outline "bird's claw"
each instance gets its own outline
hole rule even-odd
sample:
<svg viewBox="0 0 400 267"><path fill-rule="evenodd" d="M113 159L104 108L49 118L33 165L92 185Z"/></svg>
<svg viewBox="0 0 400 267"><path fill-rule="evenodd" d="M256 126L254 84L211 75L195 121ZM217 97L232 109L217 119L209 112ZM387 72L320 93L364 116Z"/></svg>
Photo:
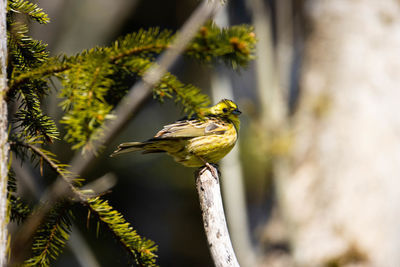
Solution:
<svg viewBox="0 0 400 267"><path fill-rule="evenodd" d="M203 173L206 169L210 170L211 173L214 178L218 180L220 172L219 174L219 172L218 165L216 164L211 164L207 162L206 161L205 166L207 167L202 169Z"/></svg>
<svg viewBox="0 0 400 267"><path fill-rule="evenodd" d="M207 169L210 170L210 171L212 175L217 181L217 183L220 175L219 168L219 166L217 164L213 163L209 163L205 160L203 158L199 157L200 161L201 159L205 165L205 167L201 167L198 172L199 175L202 175Z"/></svg>

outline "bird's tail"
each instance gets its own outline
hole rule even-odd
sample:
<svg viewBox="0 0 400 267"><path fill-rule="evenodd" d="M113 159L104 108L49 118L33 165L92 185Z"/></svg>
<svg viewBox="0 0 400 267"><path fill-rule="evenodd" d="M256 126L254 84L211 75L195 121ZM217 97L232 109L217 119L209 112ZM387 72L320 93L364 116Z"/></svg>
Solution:
<svg viewBox="0 0 400 267"><path fill-rule="evenodd" d="M152 153L166 152L165 147L165 143L169 141L161 140L147 140L149 141L141 142L129 142L120 144L116 150L109 157L113 157L120 154L137 151L142 151L143 154Z"/></svg>
<svg viewBox="0 0 400 267"><path fill-rule="evenodd" d="M109 156L112 157L125 153L131 152L144 150L144 146L147 144L144 142L130 142L126 143L123 143L118 146L118 148Z"/></svg>

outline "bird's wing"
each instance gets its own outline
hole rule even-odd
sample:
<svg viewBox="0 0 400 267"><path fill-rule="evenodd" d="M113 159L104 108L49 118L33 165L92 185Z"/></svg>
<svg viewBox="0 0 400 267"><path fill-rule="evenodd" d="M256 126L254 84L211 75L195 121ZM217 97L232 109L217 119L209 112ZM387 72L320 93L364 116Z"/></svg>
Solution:
<svg viewBox="0 0 400 267"><path fill-rule="evenodd" d="M164 126L164 128L153 137L157 139L172 138L189 138L196 137L213 134L222 134L229 129L229 124L221 120L217 119L209 119L205 120L186 120L178 121L172 124Z"/></svg>

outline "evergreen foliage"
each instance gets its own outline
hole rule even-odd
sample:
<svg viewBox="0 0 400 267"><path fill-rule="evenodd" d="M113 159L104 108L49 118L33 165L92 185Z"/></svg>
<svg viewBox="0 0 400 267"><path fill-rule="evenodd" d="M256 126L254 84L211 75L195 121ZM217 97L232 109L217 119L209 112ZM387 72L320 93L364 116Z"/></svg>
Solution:
<svg viewBox="0 0 400 267"><path fill-rule="evenodd" d="M34 69L28 73L23 73L15 77L15 82L10 85L11 89L37 79L41 80L50 76L55 76L59 78L63 86L60 96L63 100L60 105L66 113L61 121L65 126L67 132L64 139L74 144L73 149L80 148L84 146L91 147L89 142L96 137L95 133L106 120L112 118L110 112L125 94L131 85L127 82L142 76L154 62L156 55L168 48L175 36L168 30L161 31L157 28L146 30L142 30L137 33L130 34L116 41L110 47L98 47L71 57L64 57L59 60L53 58L43 66ZM246 65L253 57L254 46L256 41L251 27L244 25L221 30L210 22L202 29L186 50L186 54L204 62L222 61L235 68ZM202 93L200 89L192 85L180 82L178 78L171 73L167 73L153 91L154 97L161 101L167 98L174 98L175 102L181 104L184 112L190 115L196 113L200 108L208 106L210 102L208 96ZM55 133L50 137L55 138Z"/></svg>
<svg viewBox="0 0 400 267"><path fill-rule="evenodd" d="M40 138L40 136L34 137L27 136L27 138L24 142L20 140L20 137L12 135L11 134L10 138L11 149L15 154L19 158L24 162L29 155L30 162L37 166L39 163L42 176L43 174L43 161L57 174L63 178L66 182L72 186L79 187L82 185L82 179L76 176L67 169L68 165L60 163L57 159L55 154L39 146L45 143ZM71 190L76 191L78 190L73 187Z"/></svg>
<svg viewBox="0 0 400 267"><path fill-rule="evenodd" d="M72 56L63 56L50 57L45 44L28 36L28 27L16 16L25 16L43 25L49 22L47 14L35 4L25 0L9 0L7 17L8 35L8 67L9 89L7 93L7 102L17 106L17 111L10 122L11 133L9 137L12 152L26 164L30 163L40 168L42 176L44 164L68 183L74 195L74 200L87 207L95 220L106 226L131 256L136 266L156 266L156 253L157 247L154 242L139 236L128 221L105 200L81 189L84 180L68 171L68 166L58 161L56 155L42 147L52 145L54 140L61 139L71 143L73 149L89 149L92 141L99 137L104 121L113 119L113 111L132 85L153 65L158 55L166 49L170 47L176 36L172 31L153 28L132 33L120 38L107 47L97 47ZM252 59L256 40L251 27L244 25L221 29L209 22L199 32L186 49L185 55L205 63L223 62L236 69L245 66ZM31 258L25 261L24 266L50 266L51 260L56 258L62 251L69 237L73 217L70 199L62 199L50 212L34 238ZM161 102L171 99L181 106L183 112L190 116L209 104L209 98L196 86L184 83L171 73L166 73L152 91L154 98ZM44 113L43 104L51 89L49 85L52 78L59 79L62 87L59 94L60 108L64 114L60 122L65 130L65 135L61 137L53 119ZM10 219L20 224L29 216L35 216L35 212L21 199L16 196L16 184L12 170L9 176Z"/></svg>
<svg viewBox="0 0 400 267"><path fill-rule="evenodd" d="M45 267L50 266L51 259L56 259L57 257L62 251L68 240L71 229L71 220L72 214L69 208L69 205L65 203L58 203L46 218L45 223L38 230L34 239L32 247L32 257L25 261L24 266L36 266Z"/></svg>
<svg viewBox="0 0 400 267"><path fill-rule="evenodd" d="M214 63L222 61L227 65L235 69L246 66L250 60L254 59L254 52L256 40L252 27L247 25L240 25L227 28L220 28L210 22L207 25L203 26L188 47L186 54L206 63Z"/></svg>
<svg viewBox="0 0 400 267"><path fill-rule="evenodd" d="M98 197L88 199L87 204L91 212L97 215L98 219L105 224L114 235L133 258L135 263L139 266L144 266L148 267L155 266L155 259L156 255L154 253L157 249L153 241L140 237L120 213L112 208L106 200L105 201Z"/></svg>
<svg viewBox="0 0 400 267"><path fill-rule="evenodd" d="M20 13L28 15L30 18L42 24L46 24L50 21L47 14L36 4L30 2L26 0L8 0L8 11L12 11L12 13L8 12L9 17L13 13Z"/></svg>
<svg viewBox="0 0 400 267"><path fill-rule="evenodd" d="M19 197L15 195L17 187L16 185L16 181L14 172L10 169L8 173L8 181L7 188L8 198L10 202L9 204L10 220L14 222L20 223L25 220L31 211L28 205Z"/></svg>
<svg viewBox="0 0 400 267"><path fill-rule="evenodd" d="M7 17L8 37L8 76L11 84L15 81L15 77L28 73L42 66L48 62L49 56L47 49L46 51L47 46L40 41L34 40L27 35L28 29L27 25L15 21L15 16L20 13L28 15L31 18L41 23L47 23L49 20L46 14L38 6L27 1L19 0L13 0L8 2L8 13ZM12 100L16 98L20 101L20 105L13 121L15 127L21 127L25 135L40 135L48 141L58 138L58 131L54 122L51 118L44 114L41 107L43 97L48 93L49 89L47 82L43 77L38 76L33 79L28 79L9 89L8 94L8 99Z"/></svg>
<svg viewBox="0 0 400 267"><path fill-rule="evenodd" d="M10 203L10 220L19 224L23 222L28 217L31 212L30 208L21 198L14 195L10 195L9 199Z"/></svg>

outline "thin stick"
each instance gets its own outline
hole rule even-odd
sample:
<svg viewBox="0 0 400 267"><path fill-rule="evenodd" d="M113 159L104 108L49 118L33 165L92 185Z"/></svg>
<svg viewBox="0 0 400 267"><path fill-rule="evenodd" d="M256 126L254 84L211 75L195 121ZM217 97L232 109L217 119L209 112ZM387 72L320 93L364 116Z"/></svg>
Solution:
<svg viewBox="0 0 400 267"><path fill-rule="evenodd" d="M216 267L240 267L233 249L227 227L222 201L220 188L219 177L214 177L212 173L218 173L214 166L209 166L200 170L196 176L196 186L199 197L200 205L202 211L203 223L208 242L209 247L214 263ZM210 168L214 168L214 171L211 171Z"/></svg>

